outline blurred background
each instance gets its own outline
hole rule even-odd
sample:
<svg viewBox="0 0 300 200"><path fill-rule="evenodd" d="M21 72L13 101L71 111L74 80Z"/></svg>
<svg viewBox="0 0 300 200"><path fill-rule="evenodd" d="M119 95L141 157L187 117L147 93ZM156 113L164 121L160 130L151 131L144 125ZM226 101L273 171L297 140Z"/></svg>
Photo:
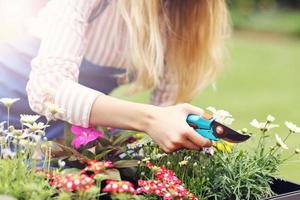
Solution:
<svg viewBox="0 0 300 200"><path fill-rule="evenodd" d="M216 82L216 88L209 87L191 102L200 107L204 108L211 106L231 112L236 120L233 124L233 128L240 129L246 127L250 131L256 131L248 123L255 118L260 121L264 121L269 113L276 117L275 123L280 124L280 128L271 131L269 144L271 145L274 137L274 133L278 133L284 137L288 132L287 128L283 125L285 121L292 121L300 126L300 105L300 0L228 0L234 31L232 37L227 41L228 51L228 57L227 68L220 78ZM44 5L47 0L0 0L0 42L7 42L16 40L24 35L25 28L24 24ZM300 183L300 156L298 155L289 160L281 169L281 176L287 179ZM126 86L114 91L113 95L120 98L127 99L138 102L148 102L149 96L149 92L140 93L133 96L128 97L124 95ZM296 148L300 148L300 134L296 134L291 136L288 142L289 150L284 152L284 156L289 156ZM255 143L255 134L251 141L243 145L251 149Z"/></svg>

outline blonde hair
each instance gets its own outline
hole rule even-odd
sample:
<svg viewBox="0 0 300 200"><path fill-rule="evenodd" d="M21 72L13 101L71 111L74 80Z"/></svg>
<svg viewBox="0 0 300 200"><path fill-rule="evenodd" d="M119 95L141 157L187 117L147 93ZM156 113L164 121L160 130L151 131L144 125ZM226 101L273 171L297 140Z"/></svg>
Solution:
<svg viewBox="0 0 300 200"><path fill-rule="evenodd" d="M135 91L154 88L159 85L164 72L172 73L178 84L177 94L174 103L190 101L194 96L206 86L211 83L223 68L224 64L224 38L228 35L229 29L226 4L225 0L118 0L118 7L127 25L128 33L128 46L131 65L129 67L129 73L135 73L135 78L134 87Z"/></svg>

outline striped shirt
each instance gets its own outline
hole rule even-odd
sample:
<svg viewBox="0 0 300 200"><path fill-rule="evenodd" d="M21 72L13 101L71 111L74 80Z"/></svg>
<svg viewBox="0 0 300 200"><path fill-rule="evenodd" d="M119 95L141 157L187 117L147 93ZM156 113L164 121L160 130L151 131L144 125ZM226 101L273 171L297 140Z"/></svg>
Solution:
<svg viewBox="0 0 300 200"><path fill-rule="evenodd" d="M53 103L63 109L64 113L58 118L73 124L79 125L85 127L89 127L89 120L92 104L99 95L104 95L101 91L97 91L82 85L78 83L79 71L79 67L83 57L95 64L101 66L111 66L121 68L126 68L126 63L122 53L124 49L124 39L127 35L125 23L116 11L116 0L111 0L105 5L103 0L52 0L40 11L31 28L30 34L41 39L41 44L38 55L32 60L30 77L27 86L28 99L32 110L42 115L46 115L46 103ZM152 104L162 106L172 104L176 88L175 83L167 72L161 79L161 83L152 91L151 100ZM101 13L97 14L100 8Z"/></svg>

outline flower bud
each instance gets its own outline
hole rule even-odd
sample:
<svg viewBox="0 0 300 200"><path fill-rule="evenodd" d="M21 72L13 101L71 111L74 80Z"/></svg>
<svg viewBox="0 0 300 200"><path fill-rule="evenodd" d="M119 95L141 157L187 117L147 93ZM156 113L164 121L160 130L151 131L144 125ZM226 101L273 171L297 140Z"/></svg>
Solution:
<svg viewBox="0 0 300 200"><path fill-rule="evenodd" d="M9 126L8 129L9 132L13 132L15 130L14 126Z"/></svg>
<svg viewBox="0 0 300 200"><path fill-rule="evenodd" d="M63 168L64 167L66 163L64 161L60 160L58 160L58 164L60 168Z"/></svg>
<svg viewBox="0 0 300 200"><path fill-rule="evenodd" d="M242 131L242 133L247 133L248 131L248 129L247 128L243 128Z"/></svg>
<svg viewBox="0 0 300 200"><path fill-rule="evenodd" d="M298 147L295 151L296 154L300 154L300 149Z"/></svg>
<svg viewBox="0 0 300 200"><path fill-rule="evenodd" d="M269 123L274 121L275 119L276 118L271 115L268 115L267 118L267 122L269 122Z"/></svg>

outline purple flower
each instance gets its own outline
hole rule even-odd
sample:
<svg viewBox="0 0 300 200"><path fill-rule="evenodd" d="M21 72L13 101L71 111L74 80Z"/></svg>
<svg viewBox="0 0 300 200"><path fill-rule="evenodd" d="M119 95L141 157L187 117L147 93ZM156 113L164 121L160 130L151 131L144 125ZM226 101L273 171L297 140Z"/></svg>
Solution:
<svg viewBox="0 0 300 200"><path fill-rule="evenodd" d="M85 128L78 126L72 125L71 130L75 137L72 142L72 144L76 149L80 148L81 145L85 145L92 141L93 141L100 137L103 137L104 133L93 128Z"/></svg>

